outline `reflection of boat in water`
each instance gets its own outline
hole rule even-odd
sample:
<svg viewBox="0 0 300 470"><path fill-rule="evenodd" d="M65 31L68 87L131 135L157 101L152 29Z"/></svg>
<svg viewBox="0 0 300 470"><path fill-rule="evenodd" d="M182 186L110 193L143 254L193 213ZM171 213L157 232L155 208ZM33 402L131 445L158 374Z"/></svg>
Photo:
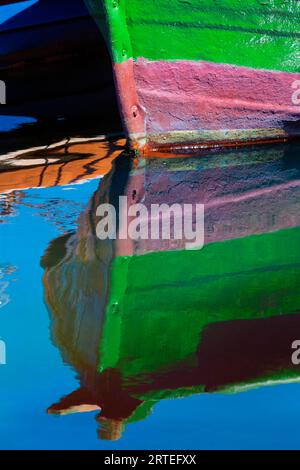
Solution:
<svg viewBox="0 0 300 470"><path fill-rule="evenodd" d="M104 179L90 201L88 210L81 216L77 232L68 234L53 241L43 259L46 300L53 317L53 339L60 349L64 359L77 370L81 387L49 408L49 412L59 414L99 409L100 435L111 440L120 437L124 425L146 417L156 402L162 399L181 397L204 392L235 392L257 386L300 380L299 370L291 361L291 345L300 326L300 295L298 285L300 270L300 203L299 164L293 157L293 147L278 146L250 151L229 151L209 157L165 160L157 159L140 160L136 165L123 157L116 159L114 169ZM127 195L131 203L143 202L146 206L156 202L174 203L203 202L205 206L205 247L194 251L184 250L180 242L158 241L154 242L102 241L96 237L96 207L103 202L109 202L117 206L118 195Z"/></svg>
<svg viewBox="0 0 300 470"><path fill-rule="evenodd" d="M6 306L10 301L10 297L6 290L7 289L9 285L9 281L7 280L8 276L12 274L16 271L16 267L15 267L11 265L4 264L0 264L0 309ZM1 356L0 358L0 365L1 363Z"/></svg>

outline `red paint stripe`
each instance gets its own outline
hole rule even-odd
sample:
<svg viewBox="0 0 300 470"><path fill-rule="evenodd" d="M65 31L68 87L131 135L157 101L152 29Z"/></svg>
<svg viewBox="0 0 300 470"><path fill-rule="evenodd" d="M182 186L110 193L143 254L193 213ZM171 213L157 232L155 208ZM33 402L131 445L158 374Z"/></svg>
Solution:
<svg viewBox="0 0 300 470"><path fill-rule="evenodd" d="M283 129L289 134L293 135L300 134L300 106L295 106L292 101L293 90L292 86L293 82L300 79L300 74L251 69L242 67L196 61L148 61L140 59L134 63L134 76L139 102L146 114L146 128L147 134L155 134L179 130L208 130L261 129L270 128Z"/></svg>

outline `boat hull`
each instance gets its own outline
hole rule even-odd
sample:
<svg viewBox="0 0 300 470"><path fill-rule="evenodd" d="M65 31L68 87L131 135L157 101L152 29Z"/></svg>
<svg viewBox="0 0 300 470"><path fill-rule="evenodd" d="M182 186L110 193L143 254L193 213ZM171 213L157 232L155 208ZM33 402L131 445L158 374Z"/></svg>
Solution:
<svg viewBox="0 0 300 470"><path fill-rule="evenodd" d="M133 0L113 2L104 1L104 13L100 9L99 2L88 0L109 44L113 60L116 85L123 121L132 145L141 149L158 149L175 146L213 146L226 143L265 141L292 138L300 136L300 35L299 31L300 5L296 0L290 0L284 4L276 0L263 5L251 0L246 8L236 0L221 2L209 0L193 0L187 4L176 0L169 2L163 0L140 2ZM106 14L107 28L103 27L103 14Z"/></svg>
<svg viewBox="0 0 300 470"><path fill-rule="evenodd" d="M57 140L70 134L82 134L82 121L91 134L100 134L120 131L121 127L113 82L110 58L102 36L90 15L83 0L72 0L72 6L68 0L33 0L28 2L16 1L0 6L0 81L5 83L6 93L6 104L2 108L3 117L0 123L0 132L2 139L2 152L6 152L3 147L5 137L5 149L13 150L34 147L40 144L49 143L49 132L51 139ZM25 117L36 120L36 125L14 125L14 120Z"/></svg>

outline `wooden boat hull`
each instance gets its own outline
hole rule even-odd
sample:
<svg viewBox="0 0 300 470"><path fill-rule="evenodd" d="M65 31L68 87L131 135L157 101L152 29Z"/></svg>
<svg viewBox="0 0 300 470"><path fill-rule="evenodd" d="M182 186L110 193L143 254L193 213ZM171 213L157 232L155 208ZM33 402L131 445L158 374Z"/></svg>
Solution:
<svg viewBox="0 0 300 470"><path fill-rule="evenodd" d="M110 47L114 68L116 85L124 124L133 146L141 150L181 146L212 146L227 143L265 141L298 137L300 133L300 108L298 88L300 88L300 34L299 29L300 5L297 0L262 2L252 0L244 6L237 0L228 0L221 2L210 0L193 0L189 2L157 0L141 2L137 0L103 1L103 8L96 0L87 0L93 14L102 29Z"/></svg>

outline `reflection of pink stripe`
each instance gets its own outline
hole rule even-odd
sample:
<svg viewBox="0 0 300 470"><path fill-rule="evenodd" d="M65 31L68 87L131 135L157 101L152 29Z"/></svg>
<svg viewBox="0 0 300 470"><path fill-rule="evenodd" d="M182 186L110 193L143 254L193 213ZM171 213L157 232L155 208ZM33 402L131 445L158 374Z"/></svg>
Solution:
<svg viewBox="0 0 300 470"><path fill-rule="evenodd" d="M300 107L292 104L292 97L294 90L292 86L293 82L300 79L300 74L250 69L249 68L195 61L147 61L140 58L134 65L134 73L139 100L146 113L147 129L148 134L178 130L209 130L283 128L289 132L289 127L300 120Z"/></svg>
<svg viewBox="0 0 300 470"><path fill-rule="evenodd" d="M154 204L160 204L164 203L170 206L175 203L179 204L183 210L185 204L192 204L195 223L195 214L196 204L204 204L204 213L205 217L204 232L205 244L277 231L300 226L300 183L297 170L285 168L282 162L249 166L220 168L189 170L181 171L172 170L172 160L156 169L152 167L153 160L144 160L129 179L125 194L128 198L128 207L137 203L143 203L147 209L149 217L149 235L151 231L151 226L155 220L151 211ZM153 251L164 251L185 249L186 239L156 240L151 239L135 241L128 237L124 240L117 240L115 247L115 256L131 256L135 254L143 254ZM133 218L127 218L128 225ZM173 220L171 219L171 230L173 230ZM251 163L251 154L248 155Z"/></svg>

